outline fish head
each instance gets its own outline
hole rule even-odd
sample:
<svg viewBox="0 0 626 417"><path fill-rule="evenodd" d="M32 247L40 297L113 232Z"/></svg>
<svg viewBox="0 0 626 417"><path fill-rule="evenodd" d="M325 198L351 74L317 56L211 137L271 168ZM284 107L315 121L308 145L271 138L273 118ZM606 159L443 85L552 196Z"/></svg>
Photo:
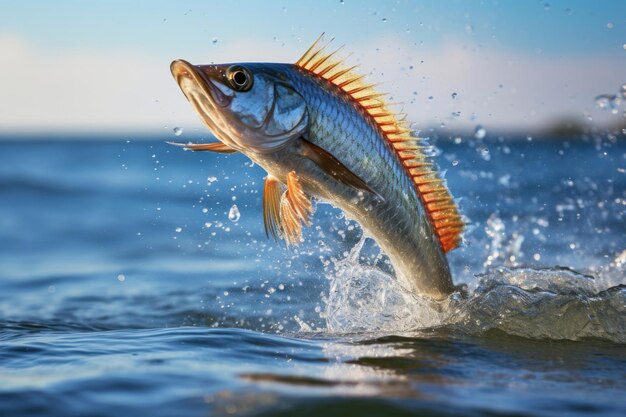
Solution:
<svg viewBox="0 0 626 417"><path fill-rule="evenodd" d="M171 65L171 72L184 94L204 123L221 142L238 151L245 153L269 153L282 149L292 140L302 135L308 127L308 116L306 103L300 94L290 84L284 73L287 64L258 64L254 63L209 65L193 65L183 60L174 60Z"/></svg>

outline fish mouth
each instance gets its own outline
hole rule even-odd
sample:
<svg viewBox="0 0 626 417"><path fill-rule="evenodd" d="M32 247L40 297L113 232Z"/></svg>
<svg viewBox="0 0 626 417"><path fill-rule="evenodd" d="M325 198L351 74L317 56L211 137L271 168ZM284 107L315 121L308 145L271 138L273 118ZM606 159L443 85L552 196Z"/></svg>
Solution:
<svg viewBox="0 0 626 417"><path fill-rule="evenodd" d="M195 66L184 60L179 59L172 62L170 68L171 72L179 86L185 95L189 93L201 93L211 100L220 107L227 107L230 103L232 98L223 93L214 83L210 77L221 77L221 71L216 67L211 65L199 66Z"/></svg>
<svg viewBox="0 0 626 417"><path fill-rule="evenodd" d="M221 116L222 110L230 105L232 97L225 94L215 85L211 78L220 78L222 75L219 68L211 65L201 66L195 66L184 60L179 59L173 61L170 66L171 73L182 91L196 112L204 123L221 141L226 142L222 139L228 136L229 126Z"/></svg>

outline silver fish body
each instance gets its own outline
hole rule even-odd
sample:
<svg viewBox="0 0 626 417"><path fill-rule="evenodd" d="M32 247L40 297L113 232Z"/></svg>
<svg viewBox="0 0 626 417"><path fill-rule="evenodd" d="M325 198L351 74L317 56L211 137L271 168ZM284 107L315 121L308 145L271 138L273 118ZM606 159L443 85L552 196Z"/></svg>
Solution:
<svg viewBox="0 0 626 417"><path fill-rule="evenodd" d="M360 191L336 181L310 160L302 156L301 141L293 141L283 149L272 153L248 153L249 157L271 174L284 182L288 171L297 171L306 192L341 209L351 218L356 219L389 257L397 275L409 289L436 299L444 298L454 290L446 257L441 248L413 184L391 147L382 137L376 125L341 92L326 85L324 80L314 78L290 64L247 64L257 66L257 71L269 71L282 74L302 97L306 103L309 121L308 130L302 135L304 139L328 151L372 188L378 195Z"/></svg>

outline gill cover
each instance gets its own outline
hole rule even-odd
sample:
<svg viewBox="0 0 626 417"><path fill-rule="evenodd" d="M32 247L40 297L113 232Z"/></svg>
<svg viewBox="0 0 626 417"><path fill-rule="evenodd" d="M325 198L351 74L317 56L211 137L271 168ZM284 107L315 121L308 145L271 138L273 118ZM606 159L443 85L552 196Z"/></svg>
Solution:
<svg viewBox="0 0 626 417"><path fill-rule="evenodd" d="M305 101L280 74L282 67L278 64L260 64L206 65L195 66L181 60L172 62L171 70L179 85L201 118L218 139L231 148L244 152L248 151L267 153L275 151L285 146L292 140L300 136L308 128L308 115Z"/></svg>
<svg viewBox="0 0 626 417"><path fill-rule="evenodd" d="M306 130L308 123L308 116L304 99L293 89L282 81L262 71L250 71L250 76L254 77L251 88L247 91L234 91L233 97L230 108L234 118L238 119L243 124L240 146L262 153L274 151L282 147L290 140L299 136Z"/></svg>

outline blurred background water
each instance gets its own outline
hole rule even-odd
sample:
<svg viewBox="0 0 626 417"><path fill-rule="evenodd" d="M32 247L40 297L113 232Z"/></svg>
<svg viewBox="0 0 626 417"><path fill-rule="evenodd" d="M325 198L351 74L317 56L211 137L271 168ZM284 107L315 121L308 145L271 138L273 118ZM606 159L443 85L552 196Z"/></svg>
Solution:
<svg viewBox="0 0 626 417"><path fill-rule="evenodd" d="M7 0L0 7L0 155L0 416L252 415L621 416L626 414L626 119L626 4L621 0L508 2L337 0L307 2L234 0L227 2L183 1L31 2ZM348 59L400 105L415 129L435 146L434 155L468 222L462 247L448 254L455 282L467 287L439 305L420 299L399 287L384 256L358 226L329 205L318 204L303 244L291 249L265 238L261 210L263 171L240 155L195 154L167 145L164 141L212 141L167 71L171 59L184 58L193 63L248 61L294 62L322 31L353 55Z"/></svg>

